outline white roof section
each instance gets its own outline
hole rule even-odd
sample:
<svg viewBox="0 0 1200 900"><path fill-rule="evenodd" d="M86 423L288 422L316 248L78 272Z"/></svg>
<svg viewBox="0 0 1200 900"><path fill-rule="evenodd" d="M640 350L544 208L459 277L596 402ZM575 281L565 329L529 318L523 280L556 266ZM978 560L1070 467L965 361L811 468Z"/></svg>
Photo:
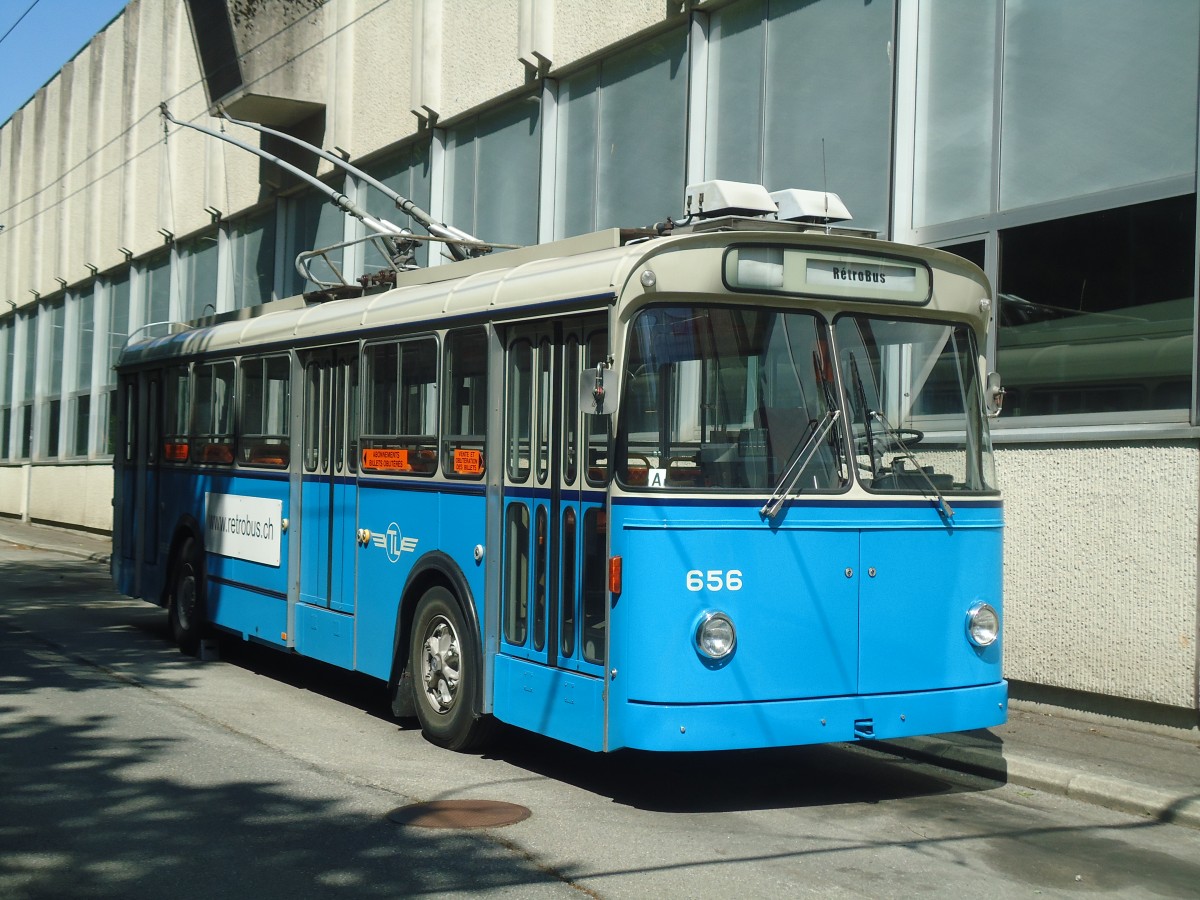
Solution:
<svg viewBox="0 0 1200 900"><path fill-rule="evenodd" d="M650 293L636 278L643 266L654 266L661 275L672 272L671 284L682 284L685 292L717 292L734 302L757 302L754 294L725 292L720 264L698 267L686 251L721 249L736 243L767 243L899 256L927 261L938 273L955 273L979 284L978 296L990 295L985 276L969 262L941 251L858 237L831 236L815 232L764 230L713 231L636 240L623 244L619 229L400 274L397 286L384 292L302 305L299 297L258 308L238 318L202 325L165 336L136 341L126 347L119 363L123 366L160 359L215 352L237 353L256 348L282 348L357 339L364 333L420 323L431 329L447 327L456 320L506 318L513 314L547 314L555 305L594 300L598 303ZM951 290L934 307L957 308L963 301L952 296L963 292Z"/></svg>

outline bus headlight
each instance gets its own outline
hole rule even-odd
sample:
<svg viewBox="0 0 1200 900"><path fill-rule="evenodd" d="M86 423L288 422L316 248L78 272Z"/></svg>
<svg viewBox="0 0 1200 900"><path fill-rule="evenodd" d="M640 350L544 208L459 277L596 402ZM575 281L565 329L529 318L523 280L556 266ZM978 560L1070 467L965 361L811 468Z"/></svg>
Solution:
<svg viewBox="0 0 1200 900"><path fill-rule="evenodd" d="M731 619L724 612L706 612L697 627L695 634L695 642L698 650L707 657L716 660L725 658L733 652L736 642L736 632Z"/></svg>
<svg viewBox="0 0 1200 900"><path fill-rule="evenodd" d="M998 639L1000 628L1000 618L998 612L989 604L980 602L975 604L968 610L966 625L967 635L972 644L978 647L988 647Z"/></svg>

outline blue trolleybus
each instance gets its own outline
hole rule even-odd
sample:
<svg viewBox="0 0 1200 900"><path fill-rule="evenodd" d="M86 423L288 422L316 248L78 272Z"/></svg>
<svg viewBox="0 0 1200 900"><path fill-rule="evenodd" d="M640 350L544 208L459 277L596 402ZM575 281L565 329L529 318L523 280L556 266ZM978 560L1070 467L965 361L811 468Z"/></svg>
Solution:
<svg viewBox="0 0 1200 900"><path fill-rule="evenodd" d="M991 726L1005 720L1008 688L1000 672L1002 513L986 423L1002 392L984 367L991 289L978 268L950 254L768 220L727 215L656 234L611 231L419 269L400 268L386 285L313 294L131 340L120 361L113 564L119 590L165 606L176 640L192 650L207 628L371 675L388 686L396 715L417 717L429 740L457 750L477 749L497 720L591 750L716 750L897 737Z"/></svg>

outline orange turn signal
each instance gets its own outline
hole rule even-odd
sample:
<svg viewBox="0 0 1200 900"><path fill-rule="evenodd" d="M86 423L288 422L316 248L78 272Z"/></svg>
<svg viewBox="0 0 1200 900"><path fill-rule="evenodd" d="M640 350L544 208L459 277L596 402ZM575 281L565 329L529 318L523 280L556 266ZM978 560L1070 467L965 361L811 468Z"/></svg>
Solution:
<svg viewBox="0 0 1200 900"><path fill-rule="evenodd" d="M609 591L614 594L620 594L622 589L622 556L614 556L609 558L608 572L609 574Z"/></svg>

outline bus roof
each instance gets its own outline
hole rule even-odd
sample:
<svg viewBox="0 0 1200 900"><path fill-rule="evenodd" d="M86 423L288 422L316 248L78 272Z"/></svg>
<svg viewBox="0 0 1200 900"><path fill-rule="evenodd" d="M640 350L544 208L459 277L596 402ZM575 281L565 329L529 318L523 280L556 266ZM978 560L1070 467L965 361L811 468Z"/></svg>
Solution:
<svg viewBox="0 0 1200 900"><path fill-rule="evenodd" d="M672 235L627 239L630 233L615 229L399 274L396 287L384 291L321 302L307 302L297 297L204 320L165 336L129 340L117 365L124 367L168 358L325 343L400 326L426 324L430 328L446 327L455 321L547 313L557 305L606 304L635 292L639 296L655 290L630 277L652 263L661 275L664 265L675 274L670 286L672 294L718 291L730 296L719 264L696 267L692 258L668 258L664 255L745 244L808 248L919 261L938 274L930 300L921 310L937 309L985 328L988 309L978 301L992 296L985 276L973 263L942 251L861 237L779 228L782 223L741 220L741 228L681 230ZM760 294L740 293L735 298L763 300ZM827 301L842 306L859 306L853 301Z"/></svg>

